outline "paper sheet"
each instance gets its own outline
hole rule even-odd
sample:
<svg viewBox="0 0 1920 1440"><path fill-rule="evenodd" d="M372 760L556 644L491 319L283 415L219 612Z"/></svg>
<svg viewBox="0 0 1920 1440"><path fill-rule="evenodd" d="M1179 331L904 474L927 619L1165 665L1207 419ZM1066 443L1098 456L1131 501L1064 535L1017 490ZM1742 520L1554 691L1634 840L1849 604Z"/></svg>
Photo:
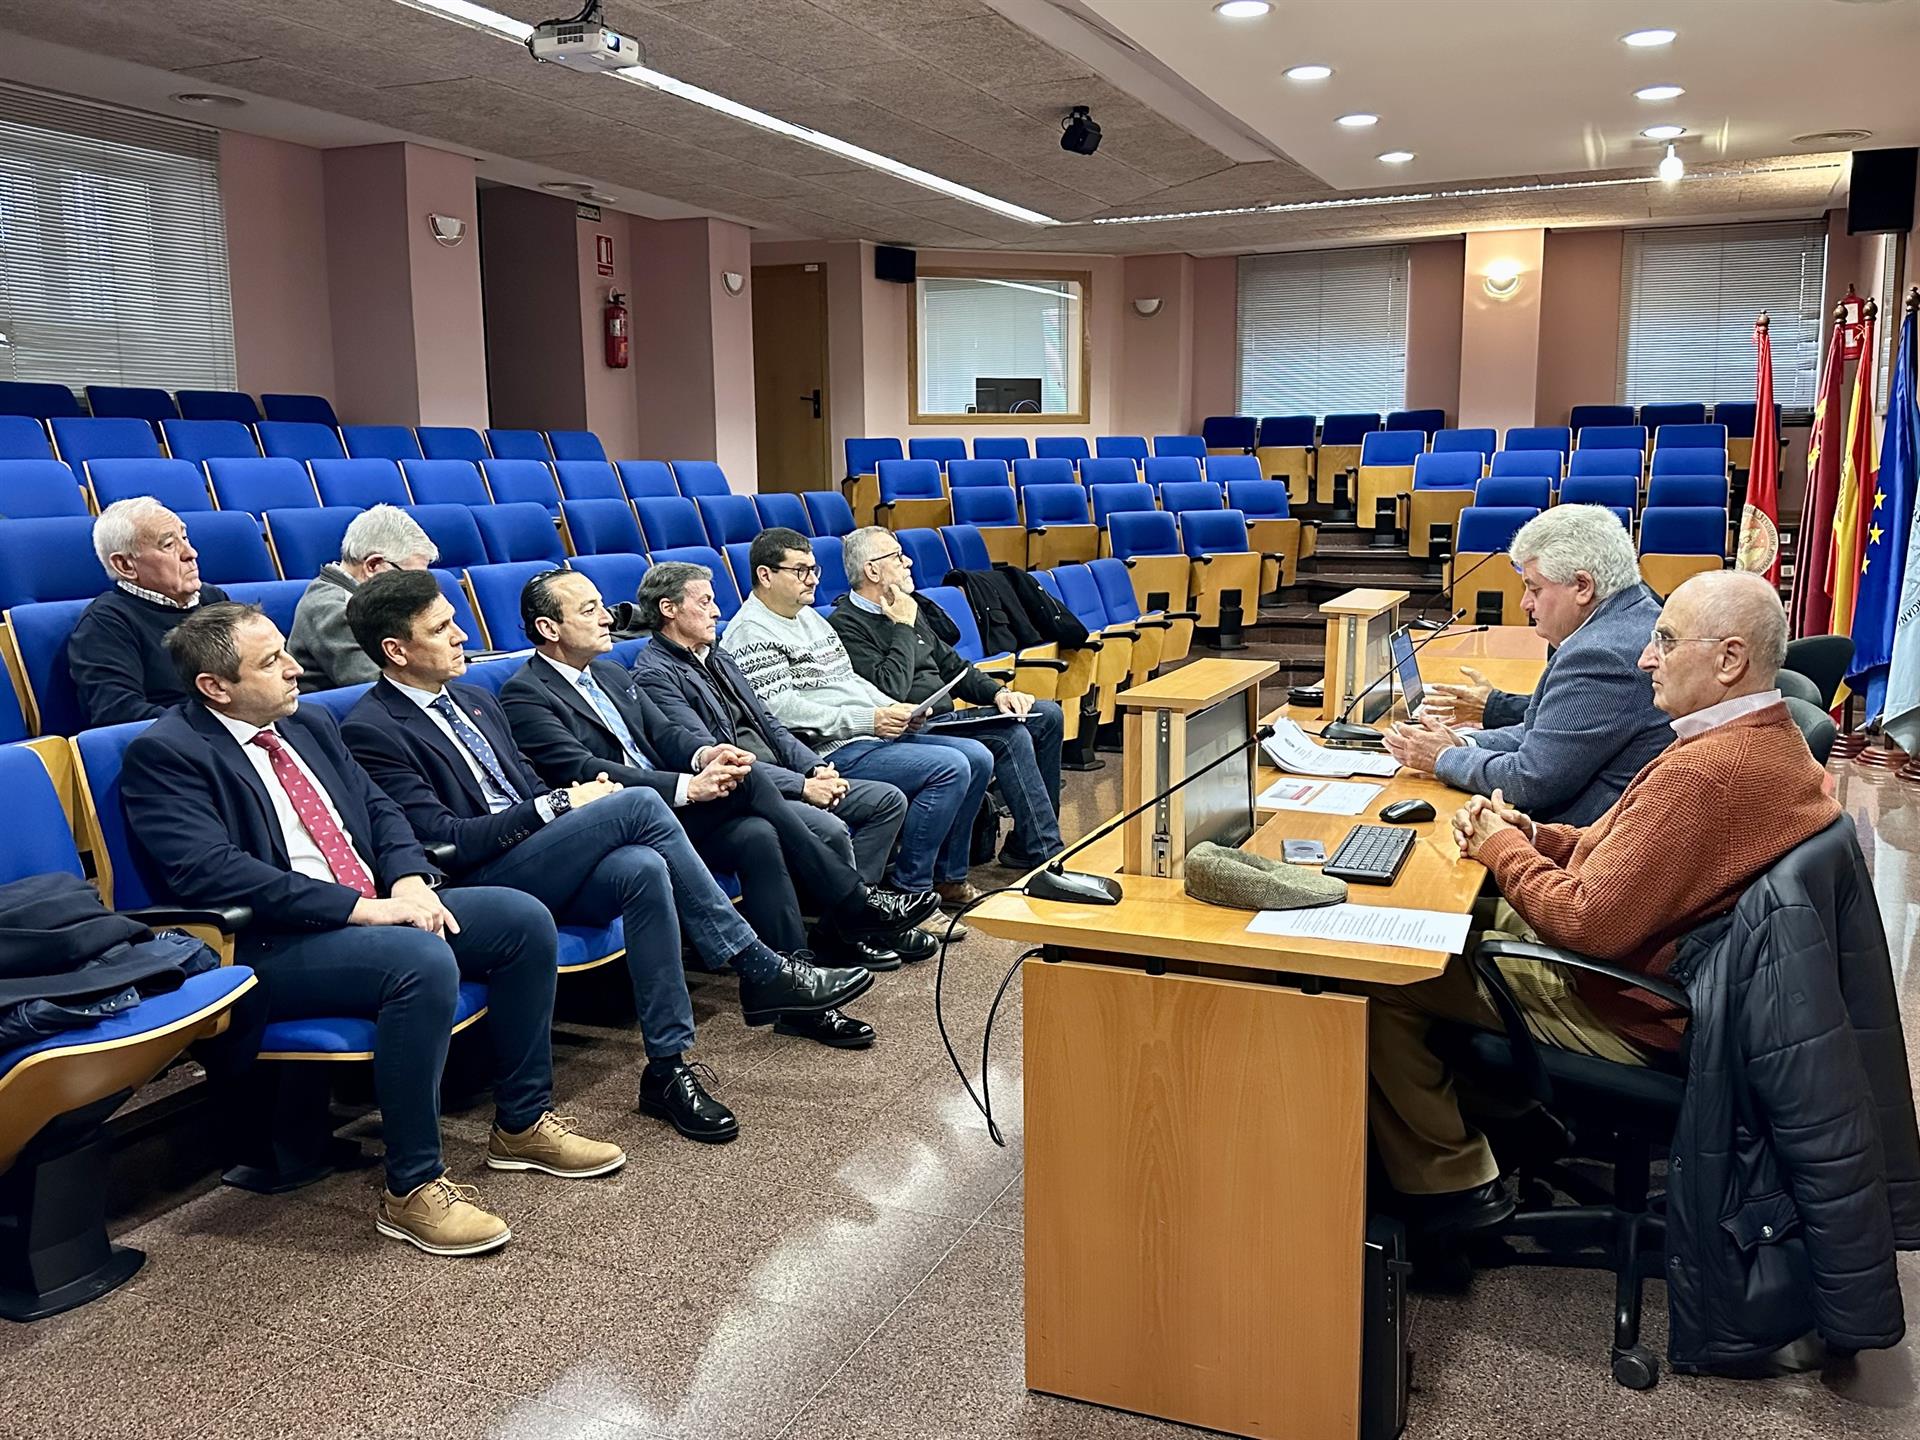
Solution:
<svg viewBox="0 0 1920 1440"><path fill-rule="evenodd" d="M1260 809L1302 811L1311 813L1358 816L1365 811L1384 787L1374 784L1310 778L1282 778L1257 796L1257 804Z"/></svg>
<svg viewBox="0 0 1920 1440"><path fill-rule="evenodd" d="M1471 915L1355 904L1349 902L1309 909L1259 912L1247 926L1249 933L1306 938L1343 940L1366 944L1386 945L1448 953L1464 951Z"/></svg>
<svg viewBox="0 0 1920 1440"><path fill-rule="evenodd" d="M1386 779L1397 773L1400 764L1389 755L1359 751L1336 751L1320 746L1291 720L1279 719L1274 722L1275 734L1262 742L1263 754L1277 767L1292 774L1345 778L1361 775Z"/></svg>

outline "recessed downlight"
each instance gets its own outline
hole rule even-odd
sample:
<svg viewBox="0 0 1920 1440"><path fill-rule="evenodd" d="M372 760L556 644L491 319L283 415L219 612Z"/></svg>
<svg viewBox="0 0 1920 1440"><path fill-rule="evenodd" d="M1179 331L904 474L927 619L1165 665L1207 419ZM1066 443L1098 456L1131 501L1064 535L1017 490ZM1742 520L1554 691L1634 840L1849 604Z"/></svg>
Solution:
<svg viewBox="0 0 1920 1440"><path fill-rule="evenodd" d="M1635 98L1651 102L1666 101L1678 98L1686 93L1681 86L1669 84L1661 84L1644 87L1636 91Z"/></svg>
<svg viewBox="0 0 1920 1440"><path fill-rule="evenodd" d="M1836 129L1827 131L1805 133L1792 137L1792 143L1798 145L1821 146L1843 146L1855 144L1872 138L1873 131L1863 129Z"/></svg>
<svg viewBox="0 0 1920 1440"><path fill-rule="evenodd" d="M242 99L229 95L207 92L181 92L169 96L174 102L183 105L206 108L238 108L246 103Z"/></svg>
<svg viewBox="0 0 1920 1440"><path fill-rule="evenodd" d="M1667 45L1675 40L1677 34L1674 30L1662 28L1649 28L1628 33L1620 37L1621 43L1637 48L1653 48Z"/></svg>
<svg viewBox="0 0 1920 1440"><path fill-rule="evenodd" d="M1378 123L1379 115L1365 112L1355 112L1338 117L1336 123L1343 127L1350 128L1364 128L1372 126Z"/></svg>
<svg viewBox="0 0 1920 1440"><path fill-rule="evenodd" d="M1283 72L1286 79L1303 82L1311 82L1324 80L1332 77L1333 71L1330 66L1316 63L1308 63L1294 66Z"/></svg>
<svg viewBox="0 0 1920 1440"><path fill-rule="evenodd" d="M1685 127L1674 125L1656 125L1642 130L1641 135L1645 138L1657 141L1672 141L1686 135Z"/></svg>
<svg viewBox="0 0 1920 1440"><path fill-rule="evenodd" d="M1221 0L1214 7L1216 13L1227 19L1243 19L1256 18L1267 14L1271 9L1270 0Z"/></svg>
<svg viewBox="0 0 1920 1440"><path fill-rule="evenodd" d="M1410 163L1415 157L1415 153L1403 150L1394 150L1379 154L1377 159L1383 163L1396 165Z"/></svg>

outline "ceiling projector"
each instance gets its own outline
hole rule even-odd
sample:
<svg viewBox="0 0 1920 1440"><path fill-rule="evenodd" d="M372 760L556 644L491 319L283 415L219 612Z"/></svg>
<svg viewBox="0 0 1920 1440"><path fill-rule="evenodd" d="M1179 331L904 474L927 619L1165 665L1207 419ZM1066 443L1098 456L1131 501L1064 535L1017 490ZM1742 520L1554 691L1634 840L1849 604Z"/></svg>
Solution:
<svg viewBox="0 0 1920 1440"><path fill-rule="evenodd" d="M1102 137L1101 127L1092 119L1089 108L1085 106L1074 106L1062 123L1061 147L1066 151L1090 156L1098 150Z"/></svg>
<svg viewBox="0 0 1920 1440"><path fill-rule="evenodd" d="M571 20L550 21L535 27L526 44L534 59L588 72L616 71L642 63L637 40L600 25Z"/></svg>

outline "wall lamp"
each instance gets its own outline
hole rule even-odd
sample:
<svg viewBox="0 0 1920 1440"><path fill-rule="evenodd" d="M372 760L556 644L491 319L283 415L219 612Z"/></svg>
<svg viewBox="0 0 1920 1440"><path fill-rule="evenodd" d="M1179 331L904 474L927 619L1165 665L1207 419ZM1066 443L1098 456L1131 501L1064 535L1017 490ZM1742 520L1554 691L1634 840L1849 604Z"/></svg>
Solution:
<svg viewBox="0 0 1920 1440"><path fill-rule="evenodd" d="M1520 261L1509 258L1499 258L1490 262L1483 272L1483 288L1489 296L1498 300L1510 299L1518 291L1524 268Z"/></svg>

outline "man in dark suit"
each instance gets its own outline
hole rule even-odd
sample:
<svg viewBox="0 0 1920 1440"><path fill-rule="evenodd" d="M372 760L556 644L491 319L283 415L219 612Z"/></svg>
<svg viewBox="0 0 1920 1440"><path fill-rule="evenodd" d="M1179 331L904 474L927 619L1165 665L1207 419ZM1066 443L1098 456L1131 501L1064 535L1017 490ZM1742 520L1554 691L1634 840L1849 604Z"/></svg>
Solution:
<svg viewBox="0 0 1920 1440"><path fill-rule="evenodd" d="M619 1147L588 1139L552 1112L550 1030L556 980L553 920L535 900L505 889L471 889L441 898L433 887L439 877L399 810L350 757L329 714L299 705L298 668L275 625L255 606L223 602L197 606L164 641L190 698L157 719L127 750L122 775L124 815L138 862L154 894L184 906L246 907L252 918L238 936L235 959L257 971L266 999L261 1022L332 1015L370 1015L376 1020L375 1080L385 1130L387 1183L375 1220L381 1233L439 1255L464 1255L496 1249L512 1237L507 1225L446 1177L439 1143L439 1090L461 979L488 984L497 1114L487 1153L488 1166L580 1177L609 1173L626 1162Z"/></svg>
<svg viewBox="0 0 1920 1440"><path fill-rule="evenodd" d="M348 622L366 653L382 663L382 678L352 709L342 730L349 746L425 841L451 841L455 883L498 884L529 892L567 922L603 926L619 915L625 924L626 957L649 1061L641 1086L640 1108L668 1119L690 1138L723 1142L738 1133L734 1117L705 1091L682 1056L694 1041L693 1015L681 963L681 928L706 963L738 971L746 1020L839 1044L872 1042L872 1028L837 1011L873 983L866 971L817 968L802 955L776 953L741 919L691 846L670 805L653 786L626 787L602 773L549 790L518 750L498 701L483 688L453 683L465 670L464 637L430 573L397 570L368 580L348 604ZM700 770L659 777L692 798L732 790L735 769L722 754ZM890 917L866 918L857 879L841 902L847 925L890 923Z"/></svg>
<svg viewBox="0 0 1920 1440"><path fill-rule="evenodd" d="M708 567L684 562L663 562L650 567L635 600L652 638L633 663L632 678L672 725L697 743L723 742L747 749L797 815L872 885L882 881L907 812L908 798L894 783L846 777L774 717L732 660L715 646L718 612ZM918 929L902 932L891 955L869 948L859 957L872 968L898 968L901 962L927 960L938 950L934 936Z"/></svg>

